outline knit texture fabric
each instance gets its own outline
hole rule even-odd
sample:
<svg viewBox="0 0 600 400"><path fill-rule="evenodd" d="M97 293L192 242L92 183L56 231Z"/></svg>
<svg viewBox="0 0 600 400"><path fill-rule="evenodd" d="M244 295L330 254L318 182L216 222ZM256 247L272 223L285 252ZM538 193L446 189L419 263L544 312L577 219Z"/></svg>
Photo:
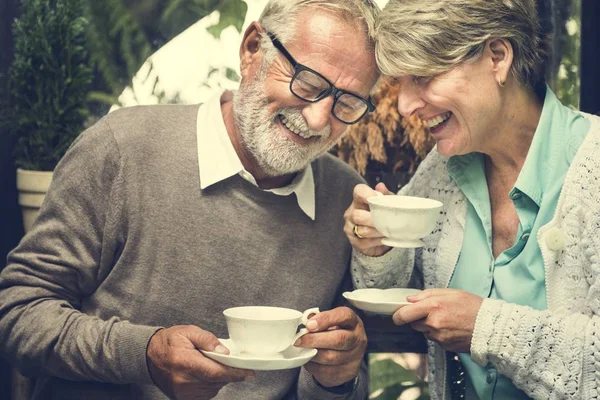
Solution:
<svg viewBox="0 0 600 400"><path fill-rule="evenodd" d="M536 399L600 399L600 144L600 118L586 115L591 122L591 129L569 168L553 219L540 229L536 238L541 249L546 272L547 310L540 311L494 299L485 299L478 313L472 339L471 352L474 361L483 366L490 362L529 396ZM395 249L378 258L367 257L357 252L353 252L352 271L355 287L396 287L447 288L462 245L466 212L466 198L448 175L446 167L447 160L434 149L423 162L412 180L398 193L437 199L445 205L431 235L424 239L425 246L417 250ZM446 368L446 352L435 343L429 342L428 358L430 371L429 379L432 399L450 399ZM548 243L551 237L555 239L558 233L564 244L557 250L552 250Z"/></svg>
<svg viewBox="0 0 600 400"><path fill-rule="evenodd" d="M162 399L166 397L151 383L146 364L146 345L158 327L191 324L214 333L218 338L228 338L223 309L247 305L279 306L303 310L313 307L330 310L348 272L351 249L342 231L344 210L351 204L353 186L362 181L357 172L328 154L312 163L315 180L316 220L312 221L298 206L295 195L279 196L260 189L237 175L200 190L196 138L197 106L154 106L127 108L110 114L80 136L56 169L51 187L33 229L9 256L7 266L0 276L0 349L3 355L27 374L40 376L36 397L43 399ZM258 373L254 381L227 385L218 395L219 399L267 399L290 398L315 399L365 398L368 384L364 370L354 394L332 395L315 385L311 375L297 369Z"/></svg>

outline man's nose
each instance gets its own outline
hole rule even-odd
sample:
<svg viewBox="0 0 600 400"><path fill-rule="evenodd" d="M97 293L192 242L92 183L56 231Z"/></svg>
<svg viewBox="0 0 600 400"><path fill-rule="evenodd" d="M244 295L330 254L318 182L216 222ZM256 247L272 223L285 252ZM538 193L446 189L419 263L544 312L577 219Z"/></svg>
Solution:
<svg viewBox="0 0 600 400"><path fill-rule="evenodd" d="M302 109L302 113L307 123L309 128L317 132L323 130L330 122L332 116L331 113L334 100L333 96L329 96L317 102L308 104Z"/></svg>
<svg viewBox="0 0 600 400"><path fill-rule="evenodd" d="M400 114L404 117L409 117L425 106L425 101L422 99L417 90L405 85L399 90L398 99L398 110Z"/></svg>

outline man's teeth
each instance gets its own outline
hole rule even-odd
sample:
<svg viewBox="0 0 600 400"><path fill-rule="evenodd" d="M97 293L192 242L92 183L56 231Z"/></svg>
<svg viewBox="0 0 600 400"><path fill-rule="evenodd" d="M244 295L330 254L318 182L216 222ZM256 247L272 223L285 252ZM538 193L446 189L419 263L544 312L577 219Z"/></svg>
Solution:
<svg viewBox="0 0 600 400"><path fill-rule="evenodd" d="M299 128L293 125L292 124L285 116L281 115L280 114L280 119L284 126L291 131L297 135L301 137L306 139L311 137L310 133Z"/></svg>
<svg viewBox="0 0 600 400"><path fill-rule="evenodd" d="M447 112L438 116L425 121L426 126L431 129L436 127L450 118L452 114L451 112Z"/></svg>

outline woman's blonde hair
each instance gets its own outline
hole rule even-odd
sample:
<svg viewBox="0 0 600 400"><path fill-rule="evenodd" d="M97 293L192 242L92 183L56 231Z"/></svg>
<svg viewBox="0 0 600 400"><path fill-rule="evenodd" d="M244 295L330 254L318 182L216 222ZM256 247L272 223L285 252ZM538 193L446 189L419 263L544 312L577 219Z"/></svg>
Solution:
<svg viewBox="0 0 600 400"><path fill-rule="evenodd" d="M267 31L274 34L281 42L285 44L295 37L299 13L309 7L317 11L329 12L341 18L347 23L356 25L357 29L365 34L367 41L367 50L375 50L375 27L379 17L380 10L376 3L372 0L270 0L260 16L259 21ZM264 35L261 41L261 46L265 51L265 62L270 63L277 53L268 37Z"/></svg>
<svg viewBox="0 0 600 400"><path fill-rule="evenodd" d="M385 76L412 76L429 77L448 71L461 64L477 60L483 53L487 40L496 38L508 40L512 46L514 54L511 72L516 79L532 88L536 89L545 82L544 73L550 50L550 40L542 31L537 10L535 0L390 0L380 15L377 31L376 58L380 69Z"/></svg>

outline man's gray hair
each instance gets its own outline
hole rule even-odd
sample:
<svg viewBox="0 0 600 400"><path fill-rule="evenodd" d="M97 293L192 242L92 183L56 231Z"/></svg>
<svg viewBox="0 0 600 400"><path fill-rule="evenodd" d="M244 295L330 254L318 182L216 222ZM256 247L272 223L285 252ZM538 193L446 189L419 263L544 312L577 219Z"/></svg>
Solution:
<svg viewBox="0 0 600 400"><path fill-rule="evenodd" d="M358 30L364 32L368 45L368 49L375 49L375 28L379 15L380 10L376 3L372 0L270 0L260 16L259 21L267 31L273 34L284 44L288 42L295 37L299 13L306 8L310 7L317 11L329 12L340 17L349 24L355 24ZM268 65L275 57L276 51L266 34L261 41L261 46L265 52L265 61Z"/></svg>
<svg viewBox="0 0 600 400"><path fill-rule="evenodd" d="M543 33L539 20L535 0L390 0L382 11L377 28L376 54L378 65L383 74L387 76L412 76L429 77L448 71L461 64L476 61L482 54L488 39L506 39L511 43L514 54L511 73L520 82L535 89L545 82L544 75L545 67L551 48L549 38Z"/></svg>

